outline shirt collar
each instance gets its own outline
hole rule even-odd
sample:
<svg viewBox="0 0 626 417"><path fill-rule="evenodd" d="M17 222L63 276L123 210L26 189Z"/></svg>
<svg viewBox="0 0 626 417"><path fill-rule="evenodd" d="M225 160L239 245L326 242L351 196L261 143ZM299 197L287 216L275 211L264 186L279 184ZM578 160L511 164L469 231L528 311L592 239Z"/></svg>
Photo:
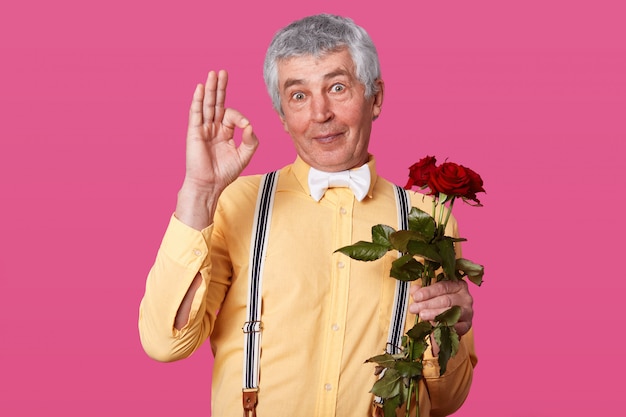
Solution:
<svg viewBox="0 0 626 417"><path fill-rule="evenodd" d="M305 162L298 156L292 166L293 172L297 180L302 188L306 193L310 195L310 192L308 184L308 175L310 166ZM370 187L368 192L367 197L372 198L373 196L373 191L375 184L377 180L377 176L376 165L374 156L370 154L367 164L369 166L371 178Z"/></svg>

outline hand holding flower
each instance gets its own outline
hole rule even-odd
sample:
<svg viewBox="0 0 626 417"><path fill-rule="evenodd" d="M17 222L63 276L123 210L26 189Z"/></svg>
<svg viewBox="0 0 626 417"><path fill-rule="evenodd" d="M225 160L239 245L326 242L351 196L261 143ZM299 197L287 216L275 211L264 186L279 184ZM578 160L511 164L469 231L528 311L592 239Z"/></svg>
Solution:
<svg viewBox="0 0 626 417"><path fill-rule="evenodd" d="M409 179L405 188L429 189L428 194L433 196L432 215L413 206L408 216L408 230L397 230L385 225L377 225L372 228L372 242L361 241L337 250L354 259L364 261L375 261L391 250L397 250L400 256L392 264L390 276L401 281L413 282L410 291L412 301L408 310L416 315L414 326L406 333L399 353L389 352L369 358L366 362L376 363L376 374L381 377L373 386L371 392L385 401L377 404L376 415L381 413L386 417L396 416L396 411L404 407L408 414L419 416L419 384L422 377L422 364L425 350L431 347L433 356L437 356L441 375L446 372L448 361L458 352L459 338L471 329L473 316L473 299L469 292L465 278L477 285L481 285L484 272L483 266L458 256L456 244L466 239L446 234L447 226L456 198L476 206L482 205L475 194L485 192L481 177L469 168L450 162L437 166L435 157L427 156L410 167Z"/></svg>
<svg viewBox="0 0 626 417"><path fill-rule="evenodd" d="M459 336L466 334L471 328L474 311L473 310L473 300L468 288L467 282L463 280L457 281L445 281L437 282L426 287L422 287L415 283L411 285L410 290L411 298L413 301L409 306L409 312L418 315L422 321L434 321L435 317L454 306L459 306L461 310L460 318L454 326L456 331Z"/></svg>

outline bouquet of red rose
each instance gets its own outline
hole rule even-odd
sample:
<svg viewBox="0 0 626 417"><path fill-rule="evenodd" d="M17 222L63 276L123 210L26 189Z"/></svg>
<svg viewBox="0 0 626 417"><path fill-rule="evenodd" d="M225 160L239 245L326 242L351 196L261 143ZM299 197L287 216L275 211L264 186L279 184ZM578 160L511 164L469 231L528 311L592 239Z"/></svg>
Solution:
<svg viewBox="0 0 626 417"><path fill-rule="evenodd" d="M422 190L428 189L428 195L433 196L432 215L414 207L410 210L408 230L396 230L386 225L377 225L372 228L372 242L361 241L337 250L356 260L371 261L379 259L390 250L398 250L402 255L391 264L390 276L401 281L412 281L421 280L421 285L426 286L439 281L456 281L466 277L477 285L481 285L484 271L483 266L463 258L456 258L455 243L467 240L459 237L446 236L445 232L455 200L460 199L474 206L481 206L476 194L484 191L482 178L469 168L448 161L437 166L435 157L427 156L410 167L409 179L405 188L417 187ZM454 306L436 317L434 322L424 322L416 317L414 326L403 336L401 351L396 354L387 353L369 358L366 362L376 363L376 374L381 376L370 391L383 400L381 411L385 417L396 416L396 409L405 406L407 416L413 408L419 416L419 382L422 377L423 356L432 337L439 348L438 360L441 376L445 373L448 361L458 351L459 339L454 327L461 315L460 307Z"/></svg>

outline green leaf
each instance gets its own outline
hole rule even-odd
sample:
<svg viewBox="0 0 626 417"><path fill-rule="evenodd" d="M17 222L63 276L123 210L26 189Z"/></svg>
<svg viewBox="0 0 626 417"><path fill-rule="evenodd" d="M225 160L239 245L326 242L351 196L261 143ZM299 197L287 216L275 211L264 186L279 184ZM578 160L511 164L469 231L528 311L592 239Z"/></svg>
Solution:
<svg viewBox="0 0 626 417"><path fill-rule="evenodd" d="M393 233L389 236L390 243L393 248L401 252L406 252L407 245L411 240L427 242L430 241L430 238L425 236L420 231L400 230Z"/></svg>
<svg viewBox="0 0 626 417"><path fill-rule="evenodd" d="M482 280L484 273L484 266L475 263L467 259L460 258L456 260L456 270L462 271L461 276L467 276L469 280L478 286L482 285Z"/></svg>
<svg viewBox="0 0 626 417"><path fill-rule="evenodd" d="M391 244L389 236L396 231L392 227L385 225L379 224L372 227L372 239L373 243L385 246L390 249Z"/></svg>
<svg viewBox="0 0 626 417"><path fill-rule="evenodd" d="M386 399L383 405L383 413L384 417L396 417L396 409L401 406L403 402L400 395L399 395L392 398Z"/></svg>
<svg viewBox="0 0 626 417"><path fill-rule="evenodd" d="M411 349L411 357L414 358L422 358L422 356L427 349L428 347L428 343L423 339L419 340L414 340Z"/></svg>
<svg viewBox="0 0 626 417"><path fill-rule="evenodd" d="M454 326L458 321L461 315L461 308L458 306L454 306L440 314L435 317L435 321L445 326Z"/></svg>
<svg viewBox="0 0 626 417"><path fill-rule="evenodd" d="M435 340L440 349L438 357L438 360L440 368L440 376L446 372L449 359L456 355L459 345L459 338L453 326L441 326L436 328L435 329L434 334Z"/></svg>
<svg viewBox="0 0 626 417"><path fill-rule="evenodd" d="M427 241L432 239L434 236L436 228L436 223L431 215L413 206L409 214L409 231L416 231L420 232L424 237L425 235Z"/></svg>
<svg viewBox="0 0 626 417"><path fill-rule="evenodd" d="M445 276L447 280L456 280L456 255L454 246L454 242L449 237L445 237L441 240L436 242L436 244L438 251L441 256L441 263Z"/></svg>
<svg viewBox="0 0 626 417"><path fill-rule="evenodd" d="M412 255L417 255L422 257L427 260L436 262L440 264L442 260L436 246L425 242L415 241L413 240L408 242L407 247L407 251Z"/></svg>
<svg viewBox="0 0 626 417"><path fill-rule="evenodd" d="M380 397L384 399L391 398L397 396L400 392L401 386L403 382L403 378L397 370L393 369L387 369L384 375L372 386L371 393Z"/></svg>
<svg viewBox="0 0 626 417"><path fill-rule="evenodd" d="M407 332L407 336L412 340L412 344L410 347L410 357L414 359L421 358L424 353L428 347L427 339L433 330L433 326L427 321L422 321L417 323Z"/></svg>
<svg viewBox="0 0 626 417"><path fill-rule="evenodd" d="M422 376L422 363L418 362L402 361L397 361L394 369L396 369L402 377L407 378L413 378L417 376Z"/></svg>
<svg viewBox="0 0 626 417"><path fill-rule="evenodd" d="M415 341L422 340L432 332L433 326L427 321L421 321L413 326L407 333L408 336Z"/></svg>
<svg viewBox="0 0 626 417"><path fill-rule="evenodd" d="M346 246L336 250L335 252L341 252L353 259L361 261L373 261L381 258L388 252L389 248L386 246L374 243L372 242L360 241L352 245Z"/></svg>
<svg viewBox="0 0 626 417"><path fill-rule="evenodd" d="M385 368L393 368L396 361L396 359L391 354L387 353L379 355L370 358L365 361L365 363L376 363L381 366Z"/></svg>
<svg viewBox="0 0 626 417"><path fill-rule="evenodd" d="M399 280L407 282L417 280L422 274L424 270L424 266L409 254L401 257L392 262L392 266L390 272L390 276Z"/></svg>

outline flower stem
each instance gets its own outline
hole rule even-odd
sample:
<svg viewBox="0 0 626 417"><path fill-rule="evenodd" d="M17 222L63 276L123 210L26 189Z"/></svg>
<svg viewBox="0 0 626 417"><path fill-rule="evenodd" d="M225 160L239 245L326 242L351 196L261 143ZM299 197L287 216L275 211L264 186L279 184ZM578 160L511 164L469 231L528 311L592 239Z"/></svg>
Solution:
<svg viewBox="0 0 626 417"><path fill-rule="evenodd" d="M409 382L408 396L406 404L406 416L410 416L411 398L413 387L413 381L412 378Z"/></svg>
<svg viewBox="0 0 626 417"><path fill-rule="evenodd" d="M415 417L419 417L419 380L414 382L415 381L411 378L409 382L408 396L406 406L406 416L411 416L411 409L413 390L415 394ZM411 362L418 361L421 363L423 362L423 357L417 358L413 358L413 345L414 341L410 339L408 344L409 354L409 359ZM419 315L416 315L414 321L414 326L420 323Z"/></svg>
<svg viewBox="0 0 626 417"><path fill-rule="evenodd" d="M437 200L433 195L432 217L434 220L436 217L436 210L437 204Z"/></svg>
<svg viewBox="0 0 626 417"><path fill-rule="evenodd" d="M420 413L419 406L419 379L415 384L415 392L416 402L415 413L415 417L419 417Z"/></svg>
<svg viewBox="0 0 626 417"><path fill-rule="evenodd" d="M450 201L450 203L446 217L444 224L443 222L444 229L444 231L446 227L449 219L452 212L454 202L456 198L454 195Z"/></svg>
<svg viewBox="0 0 626 417"><path fill-rule="evenodd" d="M420 413L419 406L419 380L415 382L415 417L419 417ZM415 324L419 323L420 319L418 314L415 319ZM420 363L423 363L423 356L419 358ZM410 415L410 410L408 410L407 415L411 416ZM413 395L409 392L409 396Z"/></svg>

